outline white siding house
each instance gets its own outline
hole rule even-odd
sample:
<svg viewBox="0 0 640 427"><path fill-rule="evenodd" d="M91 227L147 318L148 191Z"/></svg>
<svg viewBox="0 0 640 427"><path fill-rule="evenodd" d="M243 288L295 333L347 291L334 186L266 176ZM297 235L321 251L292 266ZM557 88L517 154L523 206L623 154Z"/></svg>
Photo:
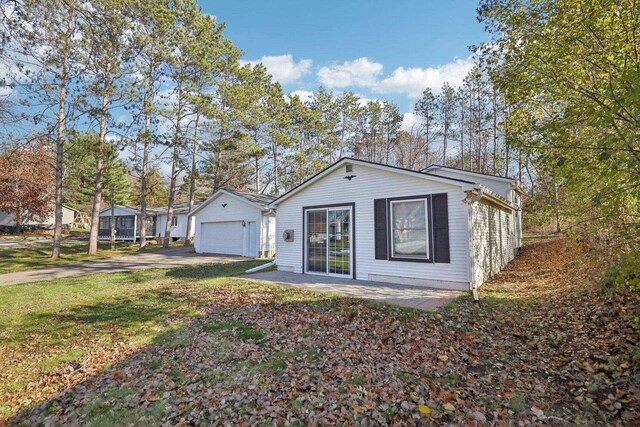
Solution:
<svg viewBox="0 0 640 427"><path fill-rule="evenodd" d="M309 274L317 274L375 281L382 281L460 290L475 290L491 275L495 273L514 257L518 246L519 222L514 220L514 213L519 211L519 206L498 192L504 189L498 185L494 191L490 178L481 183L469 176L450 174L412 171L354 159L344 158L274 201L270 206L277 209L276 262L279 270Z"/></svg>
<svg viewBox="0 0 640 427"><path fill-rule="evenodd" d="M37 220L28 221L24 224L21 225L40 228L53 228L55 224L55 212L52 207L51 211L43 221L35 221ZM75 219L75 215L78 211L63 204L63 214L62 223L63 227L72 227ZM0 228L11 228L16 226L15 217L14 215L0 210Z"/></svg>
<svg viewBox="0 0 640 427"><path fill-rule="evenodd" d="M183 240L186 238L187 226L187 221L191 221L190 237L193 238L194 236L195 217L190 214L187 203L180 203L174 205L173 217L171 226L170 237L175 240ZM160 209L155 209L156 213L156 236L162 239L164 236L167 218L167 208ZM200 205L195 204L193 211Z"/></svg>
<svg viewBox="0 0 640 427"><path fill-rule="evenodd" d="M275 198L267 195L235 191L226 189L221 189L214 194L197 208L193 210L192 214L195 218L195 250L199 253L214 253L252 257L272 257L275 250L275 213L266 206Z"/></svg>

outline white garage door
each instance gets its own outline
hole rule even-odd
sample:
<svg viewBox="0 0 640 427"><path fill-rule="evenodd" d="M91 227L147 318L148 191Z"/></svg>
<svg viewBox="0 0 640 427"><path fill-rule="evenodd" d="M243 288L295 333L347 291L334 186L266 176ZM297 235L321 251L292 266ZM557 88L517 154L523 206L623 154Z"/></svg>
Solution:
<svg viewBox="0 0 640 427"><path fill-rule="evenodd" d="M243 230L242 221L230 221L228 222L210 222L201 224L200 243L200 251L208 253L214 253L234 255L243 255Z"/></svg>

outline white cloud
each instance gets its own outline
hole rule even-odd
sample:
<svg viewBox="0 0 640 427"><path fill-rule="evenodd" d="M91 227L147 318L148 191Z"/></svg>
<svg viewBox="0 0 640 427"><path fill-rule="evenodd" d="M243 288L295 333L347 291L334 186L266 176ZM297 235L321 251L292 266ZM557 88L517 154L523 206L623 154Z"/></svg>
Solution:
<svg viewBox="0 0 640 427"><path fill-rule="evenodd" d="M262 63L275 80L282 84L286 84L296 82L304 75L310 72L312 65L312 59L300 59L297 63L291 54L286 55L272 56L264 56L258 60L240 60L241 65L249 64L253 66L259 63Z"/></svg>
<svg viewBox="0 0 640 427"><path fill-rule="evenodd" d="M298 96L300 99L301 103L306 103L312 100L315 94L311 91L301 90L297 90L292 92L288 95L294 96Z"/></svg>
<svg viewBox="0 0 640 427"><path fill-rule="evenodd" d="M397 94L406 94L413 98L417 98L421 95L425 88L430 88L435 92L439 92L443 84L446 82L453 86L458 86L462 85L464 78L474 65L474 60L470 57L465 59L457 59L452 62L438 67L418 68L409 68L399 67L388 77L378 82L373 89L378 93Z"/></svg>
<svg viewBox="0 0 640 427"><path fill-rule="evenodd" d="M371 102L381 104L383 104L383 101L379 99L365 97L364 95L356 94L357 98L358 96L357 102L360 107L366 107L367 104Z"/></svg>
<svg viewBox="0 0 640 427"><path fill-rule="evenodd" d="M372 62L366 56L352 61L346 61L342 64L322 67L317 74L320 82L330 88L342 88L352 86L372 87L377 83L377 79L383 70L383 64Z"/></svg>
<svg viewBox="0 0 640 427"><path fill-rule="evenodd" d="M401 126L402 130L409 132L416 129L417 127L421 126L421 119L413 112L403 113L403 120Z"/></svg>
<svg viewBox="0 0 640 427"><path fill-rule="evenodd" d="M440 66L423 68L419 67L409 68L399 67L386 77L380 78L384 68L382 64L370 61L366 56L352 61L346 61L342 64L322 67L318 73L318 78L321 83L330 88L358 87L369 88L376 93L389 94L405 94L412 98L418 98L426 87L430 87L435 93L439 92L444 82L447 82L453 86L461 86L464 78L474 65L472 56L465 59L457 59L450 63Z"/></svg>

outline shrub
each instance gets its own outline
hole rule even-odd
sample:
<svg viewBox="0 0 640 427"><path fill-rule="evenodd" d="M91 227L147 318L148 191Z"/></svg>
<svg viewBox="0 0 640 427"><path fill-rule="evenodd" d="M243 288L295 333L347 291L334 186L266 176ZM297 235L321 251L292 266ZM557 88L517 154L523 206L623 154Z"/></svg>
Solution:
<svg viewBox="0 0 640 427"><path fill-rule="evenodd" d="M606 286L619 289L625 288L635 292L640 292L640 254L636 253L622 255L618 263L607 270L604 278Z"/></svg>

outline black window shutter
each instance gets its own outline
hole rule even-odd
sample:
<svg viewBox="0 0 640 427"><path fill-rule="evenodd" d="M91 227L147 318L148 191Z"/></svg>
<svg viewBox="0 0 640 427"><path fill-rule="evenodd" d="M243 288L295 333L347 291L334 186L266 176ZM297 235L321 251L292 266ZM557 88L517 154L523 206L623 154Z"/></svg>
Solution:
<svg viewBox="0 0 640 427"><path fill-rule="evenodd" d="M443 193L441 194L436 194L432 196L433 210L433 230L434 252L433 261L439 263L450 263L449 239L448 208L447 193Z"/></svg>
<svg viewBox="0 0 640 427"><path fill-rule="evenodd" d="M388 260L387 225L387 199L374 199L374 226L375 230L374 234L375 244L375 259L379 259Z"/></svg>

